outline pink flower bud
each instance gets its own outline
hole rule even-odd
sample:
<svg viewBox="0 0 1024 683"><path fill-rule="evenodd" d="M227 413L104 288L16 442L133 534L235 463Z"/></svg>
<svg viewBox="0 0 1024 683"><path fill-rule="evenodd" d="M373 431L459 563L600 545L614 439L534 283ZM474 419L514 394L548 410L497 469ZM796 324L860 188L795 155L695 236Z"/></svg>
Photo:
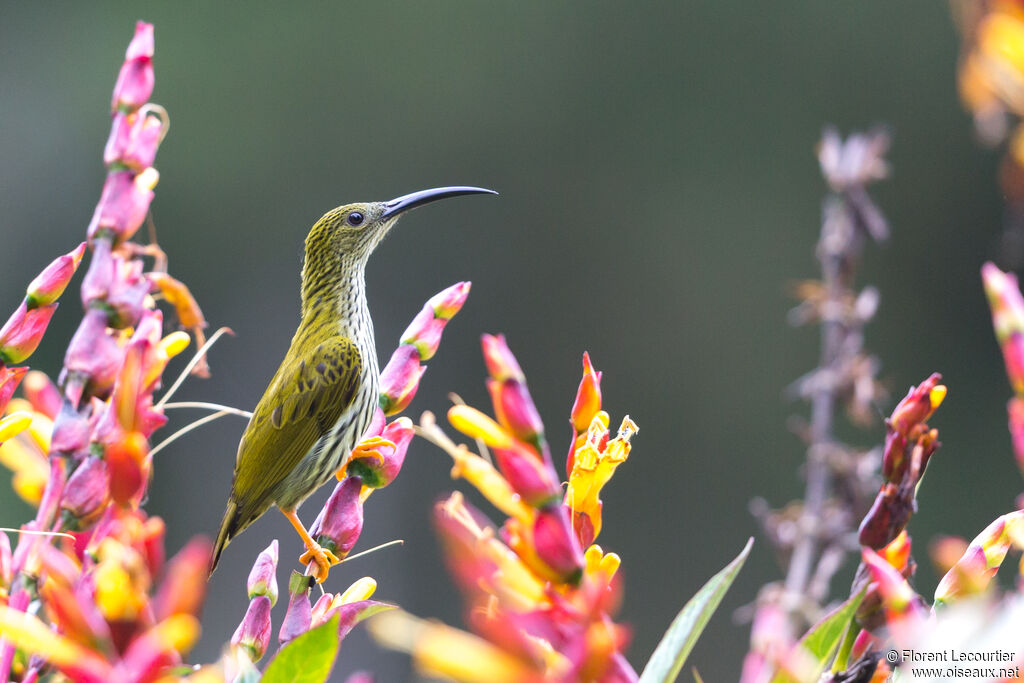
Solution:
<svg viewBox="0 0 1024 683"><path fill-rule="evenodd" d="M51 439L50 452L70 455L83 453L87 451L89 445L91 428L89 417L84 413L77 412L70 403L65 403L55 419Z"/></svg>
<svg viewBox="0 0 1024 683"><path fill-rule="evenodd" d="M30 308L45 306L56 301L64 291L70 280L76 271L84 253L86 244L83 242L74 250L56 259L41 272L28 286L26 302Z"/></svg>
<svg viewBox="0 0 1024 683"><path fill-rule="evenodd" d="M271 616L271 601L269 597L264 595L259 595L251 601L248 609L242 621L236 630L231 640L232 646L241 647L253 662L259 661L265 653L269 645L272 627Z"/></svg>
<svg viewBox="0 0 1024 683"><path fill-rule="evenodd" d="M278 542L275 538L268 547L260 553L248 577L247 584L248 597L252 599L260 595L268 596L273 606L278 598L278 588L276 574L278 559Z"/></svg>
<svg viewBox="0 0 1024 683"><path fill-rule="evenodd" d="M404 410L412 400L418 388L419 382L426 368L420 365L418 350L414 346L402 344L396 350L381 374L380 380L381 392L381 407L385 414L390 416Z"/></svg>
<svg viewBox="0 0 1024 683"><path fill-rule="evenodd" d="M592 366L588 352L583 353L583 374L571 412L570 421L574 430L578 434L586 431L601 407L601 398L600 385L601 373L596 371Z"/></svg>
<svg viewBox="0 0 1024 683"><path fill-rule="evenodd" d="M35 411L43 414L52 419L56 417L61 407L62 401L59 391L46 374L40 371L31 371L26 375L22 385L22 392Z"/></svg>
<svg viewBox="0 0 1024 683"><path fill-rule="evenodd" d="M25 367L11 368L4 365L0 365L0 415L5 410L12 396L28 369Z"/></svg>
<svg viewBox="0 0 1024 683"><path fill-rule="evenodd" d="M525 384L512 379L502 382L488 378L487 384L498 422L518 439L528 443L534 444L542 437L544 430L542 421Z"/></svg>
<svg viewBox="0 0 1024 683"><path fill-rule="evenodd" d="M381 447L377 449L384 457L382 461L372 457L356 458L349 461L346 472L350 475L359 477L363 484L371 488L381 488L391 483L398 474L404 462L408 447L414 435L413 423L408 418L402 417L389 424L379 435L394 443L396 448Z"/></svg>
<svg viewBox="0 0 1024 683"><path fill-rule="evenodd" d="M555 504L539 511L533 527L533 542L538 558L564 582L577 583L582 575L584 560L581 548L568 520L567 509L560 504Z"/></svg>
<svg viewBox="0 0 1024 683"><path fill-rule="evenodd" d="M418 352L420 361L425 361L431 359L439 346L443 330L447 320L435 317L434 309L426 305L417 315L403 333L401 337L401 343L414 346Z"/></svg>
<svg viewBox="0 0 1024 683"><path fill-rule="evenodd" d="M886 621L898 645L909 643L912 636L927 616L928 611L920 597L909 585L904 577L883 558L871 550L866 548L862 552L862 558L873 580L877 585L877 591L882 600L882 605L885 612Z"/></svg>
<svg viewBox="0 0 1024 683"><path fill-rule="evenodd" d="M107 334L107 313L99 308L91 308L85 314L68 347L64 363L66 373L70 376L75 375L85 379L94 395L103 396L113 384L123 357L123 350L111 336Z"/></svg>
<svg viewBox="0 0 1024 683"><path fill-rule="evenodd" d="M464 281L455 284L436 294L428 300L426 305L433 310L435 317L443 319L451 319L460 311L468 296L472 282Z"/></svg>
<svg viewBox="0 0 1024 683"><path fill-rule="evenodd" d="M136 110L150 98L154 84L154 72L152 61L154 50L153 25L141 21L137 23L135 34L126 52L126 60L121 69L113 93L112 110Z"/></svg>
<svg viewBox="0 0 1024 683"><path fill-rule="evenodd" d="M515 492L528 504L536 508L542 508L561 498L562 490L557 477L552 470L543 463L541 459L526 446L516 443L513 448L506 449L500 448L493 448L496 461L502 473Z"/></svg>
<svg viewBox="0 0 1024 683"><path fill-rule="evenodd" d="M81 463L68 480L61 502L62 508L74 518L83 527L103 512L110 499L110 479L106 462L100 458L91 455Z"/></svg>
<svg viewBox="0 0 1024 683"><path fill-rule="evenodd" d="M321 546L335 554L339 559L343 559L357 542L363 526L363 505L360 499L362 480L357 476L349 476L337 485L310 531L310 535L314 537Z"/></svg>
<svg viewBox="0 0 1024 683"><path fill-rule="evenodd" d="M110 135L104 151L104 164L109 165L119 163L137 172L152 166L164 129L163 122L155 116L148 116L145 111L137 113L116 112Z"/></svg>
<svg viewBox="0 0 1024 683"><path fill-rule="evenodd" d="M503 381L513 379L525 384L525 377L516 359L508 347L504 335L499 334L497 336L486 334L481 337L484 358L490 375L494 380Z"/></svg>
<svg viewBox="0 0 1024 683"><path fill-rule="evenodd" d="M57 306L55 303L31 309L23 302L0 331L0 361L8 364L21 362L30 356L38 346Z"/></svg>
<svg viewBox="0 0 1024 683"><path fill-rule="evenodd" d="M283 645L310 629L312 616L311 604L309 594L314 579L293 570L289 582L289 603L279 634L279 642Z"/></svg>
<svg viewBox="0 0 1024 683"><path fill-rule="evenodd" d="M328 621L329 617L328 613L335 598L334 594L330 593L324 593L313 606L311 612L311 627L318 626Z"/></svg>
<svg viewBox="0 0 1024 683"><path fill-rule="evenodd" d="M337 606L327 614L327 618L332 618L336 616L339 618L338 631L339 642L344 639L359 622L368 617L378 613L383 610L394 609L394 605L372 600L363 600L354 602L346 603Z"/></svg>
<svg viewBox="0 0 1024 683"><path fill-rule="evenodd" d="M137 176L131 171L116 171L108 174L97 206L87 231L90 242L103 233L112 233L117 241L128 239L138 230L145 218L154 194L151 189L155 184L155 170L150 174L149 169Z"/></svg>

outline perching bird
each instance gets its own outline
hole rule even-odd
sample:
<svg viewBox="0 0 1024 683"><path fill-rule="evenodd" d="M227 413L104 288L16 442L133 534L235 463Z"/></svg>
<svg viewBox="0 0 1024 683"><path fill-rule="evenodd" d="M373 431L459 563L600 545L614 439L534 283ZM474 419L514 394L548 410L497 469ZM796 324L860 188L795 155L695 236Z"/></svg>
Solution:
<svg viewBox="0 0 1024 683"><path fill-rule="evenodd" d="M312 228L306 239L302 274L301 321L285 357L255 409L239 444L231 492L209 566L211 575L226 545L275 504L296 528L307 549L300 561L313 564L311 573L321 583L338 558L315 542L296 515L301 502L335 475L357 446L362 455L372 455L375 448L392 444L378 437L361 442L379 399L379 372L372 322L365 295L365 267L372 252L405 211L439 199L475 193L497 193L476 187L445 187L412 193L386 202L350 204L329 211Z"/></svg>

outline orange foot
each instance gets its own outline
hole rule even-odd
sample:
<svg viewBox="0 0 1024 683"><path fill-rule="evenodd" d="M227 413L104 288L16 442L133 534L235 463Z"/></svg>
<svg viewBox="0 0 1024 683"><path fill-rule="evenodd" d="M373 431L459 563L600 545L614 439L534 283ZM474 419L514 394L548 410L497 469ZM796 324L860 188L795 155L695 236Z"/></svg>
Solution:
<svg viewBox="0 0 1024 683"><path fill-rule="evenodd" d="M340 562L339 558L330 551L324 548L315 542L311 546L307 545L307 551L298 559L302 564L309 565L310 569L310 575L314 577L317 583L322 583L327 579L330 567Z"/></svg>
<svg viewBox="0 0 1024 683"><path fill-rule="evenodd" d="M391 441L379 436L374 436L363 440L355 447L344 465L336 471L336 477L339 482L346 477L347 462L353 459L371 457L383 462L384 456L378 449L384 447L395 449L396 445Z"/></svg>

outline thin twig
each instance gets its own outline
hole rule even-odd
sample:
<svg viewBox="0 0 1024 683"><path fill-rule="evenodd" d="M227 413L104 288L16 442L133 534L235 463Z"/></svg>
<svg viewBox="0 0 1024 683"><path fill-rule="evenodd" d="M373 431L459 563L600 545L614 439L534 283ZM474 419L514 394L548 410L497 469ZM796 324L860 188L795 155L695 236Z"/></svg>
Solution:
<svg viewBox="0 0 1024 683"><path fill-rule="evenodd" d="M187 408L202 409L221 411L249 419L252 417L253 413L243 410L220 404L209 402L202 402L191 401L187 402L174 402L164 403L161 407L166 410L171 409Z"/></svg>
<svg viewBox="0 0 1024 683"><path fill-rule="evenodd" d="M182 428L161 442L150 451L151 457L176 440L197 428L231 413L225 410L223 410L197 420Z"/></svg>
<svg viewBox="0 0 1024 683"><path fill-rule="evenodd" d="M232 330L227 327L221 327L203 344L186 366L182 372L157 403L155 407L159 408L163 407L180 387L194 367L198 364L208 351L221 336L226 333L233 334Z"/></svg>

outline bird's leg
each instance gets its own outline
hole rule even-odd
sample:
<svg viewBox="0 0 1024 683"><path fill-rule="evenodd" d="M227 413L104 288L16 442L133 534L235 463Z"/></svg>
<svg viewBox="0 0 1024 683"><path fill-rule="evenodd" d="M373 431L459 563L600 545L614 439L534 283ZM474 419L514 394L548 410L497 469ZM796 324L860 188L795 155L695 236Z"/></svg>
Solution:
<svg viewBox="0 0 1024 683"><path fill-rule="evenodd" d="M310 567L311 573L318 583L323 583L327 577L331 566L341 561L330 551L320 546L309 534L299 519L295 510L280 510L297 531L304 543L306 551L298 560L303 564L309 565L311 561L314 566Z"/></svg>
<svg viewBox="0 0 1024 683"><path fill-rule="evenodd" d="M395 449L396 445L391 441L379 436L372 436L358 443L352 451L350 456L346 461L344 465L336 471L336 477L338 481L343 480L346 476L347 463L352 459L359 458L371 457L379 461L384 461L384 456L378 449L384 447Z"/></svg>

